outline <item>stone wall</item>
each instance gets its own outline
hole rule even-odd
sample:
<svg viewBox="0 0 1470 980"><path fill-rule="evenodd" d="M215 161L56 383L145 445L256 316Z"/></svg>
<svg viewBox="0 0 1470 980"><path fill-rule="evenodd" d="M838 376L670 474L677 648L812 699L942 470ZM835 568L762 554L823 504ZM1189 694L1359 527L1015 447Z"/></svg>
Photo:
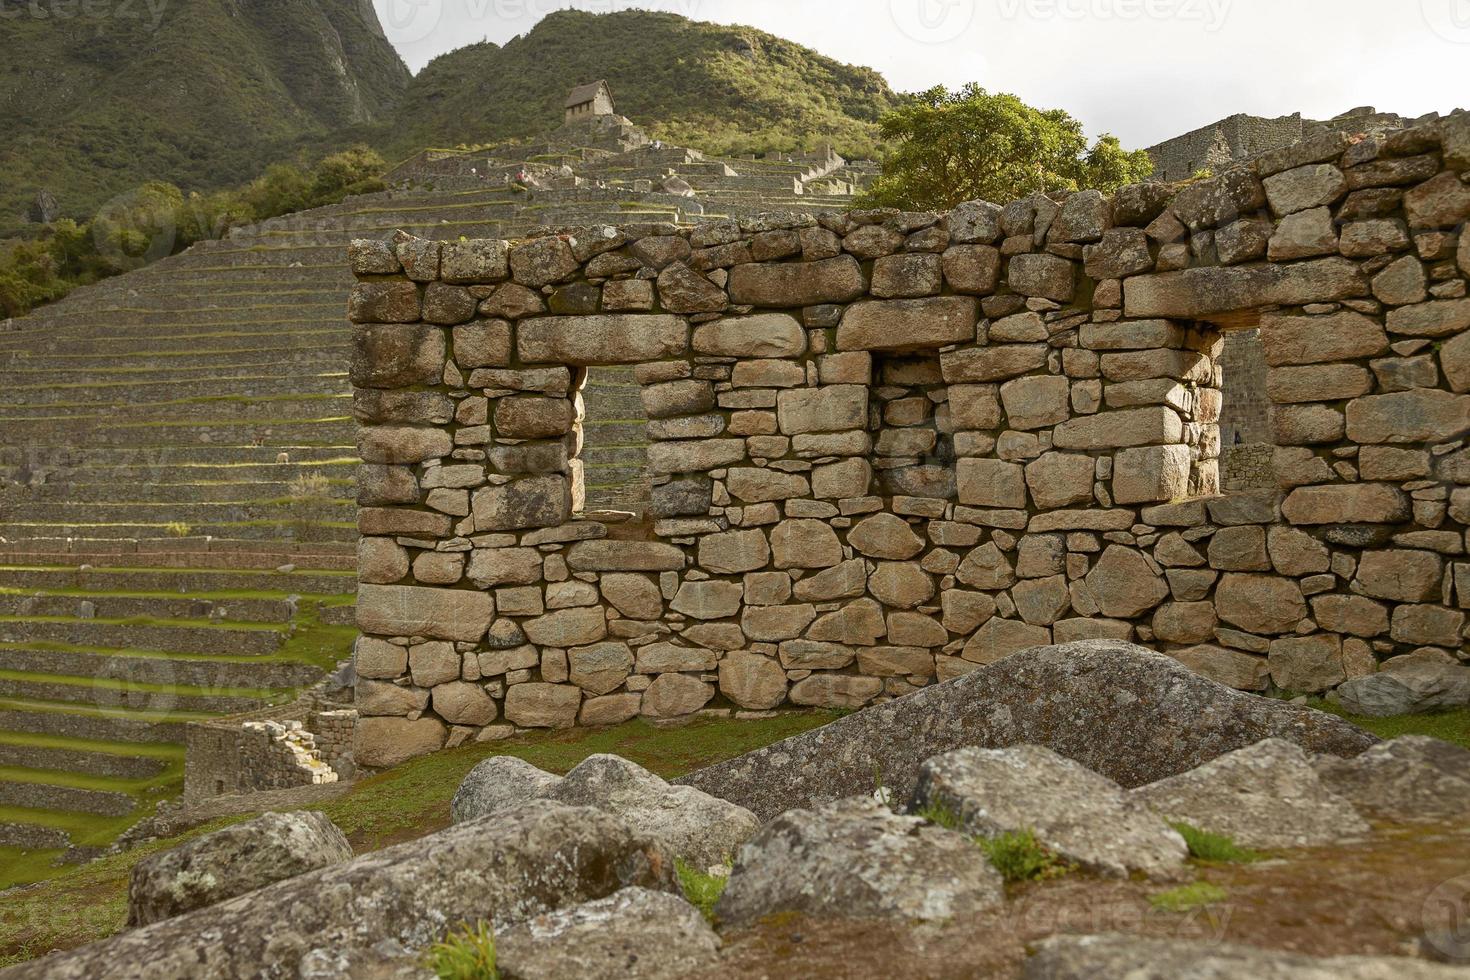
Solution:
<svg viewBox="0 0 1470 980"><path fill-rule="evenodd" d="M538 727L680 717L716 704L757 712L786 704L851 707L904 694L1034 645L1098 636L1137 639L1239 689L1320 692L1396 657L1465 658L1470 508L1470 237L1459 234L1470 213L1470 118L1463 115L1377 140L1324 135L1181 189L1154 182L1103 195L964 205L947 215L875 212L601 229L527 241L363 241L352 244L355 408L362 421L357 762L373 768L448 744ZM631 364L649 422L650 524L618 524L580 515L581 388L588 367ZM1227 331L1260 329L1274 429L1273 489L1220 496L1221 355Z"/></svg>
<svg viewBox="0 0 1470 980"><path fill-rule="evenodd" d="M310 694L290 704L187 725L184 798L197 799L333 782L354 777L356 769L353 759L357 714L355 710Z"/></svg>

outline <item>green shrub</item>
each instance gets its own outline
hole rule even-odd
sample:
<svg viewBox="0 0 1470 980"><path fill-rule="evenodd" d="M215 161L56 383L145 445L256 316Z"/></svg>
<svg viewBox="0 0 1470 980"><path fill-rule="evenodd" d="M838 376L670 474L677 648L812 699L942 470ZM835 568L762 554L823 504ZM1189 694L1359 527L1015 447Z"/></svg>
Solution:
<svg viewBox="0 0 1470 980"><path fill-rule="evenodd" d="M980 837L975 841L1007 883L1052 878L1071 871L1071 866L1039 842L1031 829L1005 832L993 837Z"/></svg>
<svg viewBox="0 0 1470 980"><path fill-rule="evenodd" d="M1191 857L1202 861L1224 863L1247 863L1260 860L1262 855L1249 849L1241 847L1235 843L1231 837L1206 831L1184 822L1174 822L1170 824L1185 840Z"/></svg>
<svg viewBox="0 0 1470 980"><path fill-rule="evenodd" d="M431 948L428 959L428 966L440 980L500 980L496 964L496 952L493 933L488 923L482 921L474 928L464 923L458 932L451 932L444 940Z"/></svg>
<svg viewBox="0 0 1470 980"><path fill-rule="evenodd" d="M1222 888L1206 881L1195 882L1150 896L1150 903L1153 907L1170 912L1186 912L1223 901L1228 895Z"/></svg>
<svg viewBox="0 0 1470 980"><path fill-rule="evenodd" d="M686 900L697 908L713 926L715 920L714 907L723 893L728 882L728 869L730 864L727 860L727 875L712 874L700 870L680 859L676 859L676 873L682 891Z"/></svg>

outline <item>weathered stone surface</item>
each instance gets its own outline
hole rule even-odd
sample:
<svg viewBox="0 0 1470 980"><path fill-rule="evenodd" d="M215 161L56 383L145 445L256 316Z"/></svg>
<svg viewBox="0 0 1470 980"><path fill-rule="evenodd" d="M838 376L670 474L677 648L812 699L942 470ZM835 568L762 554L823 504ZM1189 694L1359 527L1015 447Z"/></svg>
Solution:
<svg viewBox="0 0 1470 980"><path fill-rule="evenodd" d="M1074 418L1057 426L1053 432L1053 444L1060 449L1094 450L1160 444L1177 444L1182 441L1183 425L1178 415L1166 406L1158 405Z"/></svg>
<svg viewBox="0 0 1470 980"><path fill-rule="evenodd" d="M1470 808L1470 752L1454 744L1425 736L1404 736L1380 743L1350 760L1321 755L1314 760L1317 772L1326 788L1346 799L1360 811L1372 817L1398 821L1458 819Z"/></svg>
<svg viewBox="0 0 1470 980"><path fill-rule="evenodd" d="M570 977L635 976L643 980L678 980L712 967L718 960L719 938L696 908L677 896L632 886L610 896L570 908L547 913L498 933L496 937L496 967L506 980L562 980Z"/></svg>
<svg viewBox="0 0 1470 980"><path fill-rule="evenodd" d="M517 283L534 289L567 279L577 272L580 266L568 242L561 237L548 236L512 245L509 249L508 262L512 276Z"/></svg>
<svg viewBox="0 0 1470 980"><path fill-rule="evenodd" d="M739 583L715 581L687 581L681 584L675 597L670 605L673 610L695 619L706 620L721 619L736 615L741 607L743 588Z"/></svg>
<svg viewBox="0 0 1470 980"><path fill-rule="evenodd" d="M1000 877L968 838L931 825L918 818L896 815L871 799L849 799L808 810L791 810L768 823L742 848L716 911L721 922L738 928L775 913L799 912L822 918L882 918L906 922L943 921L971 914L1004 901Z"/></svg>
<svg viewBox="0 0 1470 980"><path fill-rule="evenodd" d="M1169 655L1199 675L1234 689L1245 691L1255 691L1264 689L1269 675L1269 669L1265 659L1227 648L1208 644L1202 644L1183 650L1173 651Z"/></svg>
<svg viewBox="0 0 1470 980"><path fill-rule="evenodd" d="M446 355L445 331L439 327L405 323L374 324L359 324L353 328L353 351L350 372L351 383L358 388L391 389L438 383L442 380Z"/></svg>
<svg viewBox="0 0 1470 980"><path fill-rule="evenodd" d="M1008 283L1013 290L1024 296L1045 298L1060 302L1069 302L1075 290L1076 268L1074 264L1058 256L1045 253L1017 255L1010 260L1007 271Z"/></svg>
<svg viewBox="0 0 1470 980"><path fill-rule="evenodd" d="M771 658L754 654L730 653L719 662L719 690L727 698L742 708L760 710L775 708L786 700L787 678L780 664Z"/></svg>
<svg viewBox="0 0 1470 980"><path fill-rule="evenodd" d="M1020 651L1045 646L1051 642L1051 634L1047 628L1011 619L991 618L976 631L966 644L961 653L962 658L973 663L992 664Z"/></svg>
<svg viewBox="0 0 1470 980"><path fill-rule="evenodd" d="M1217 611L1221 619L1247 632L1261 634L1279 634L1292 632L1307 615L1307 606L1299 586L1295 581L1268 575L1231 573L1224 575L1217 588L1215 600Z"/></svg>
<svg viewBox="0 0 1470 980"><path fill-rule="evenodd" d="M1156 574L1141 553L1121 545L1110 545L1088 574L1085 580L1103 615L1113 618L1129 619L1139 615L1155 607L1169 596L1169 587L1162 577Z"/></svg>
<svg viewBox="0 0 1470 980"><path fill-rule="evenodd" d="M575 686L540 682L528 682L509 686L505 702L505 720L522 727L535 728L569 728L574 726L582 698L582 691Z"/></svg>
<svg viewBox="0 0 1470 980"><path fill-rule="evenodd" d="M1325 316L1306 317L1302 316L1265 315L1262 319L1261 338L1266 354L1267 363L1272 366L1329 362L1376 356L1388 350L1388 339L1382 325L1359 313L1348 310Z"/></svg>
<svg viewBox="0 0 1470 980"><path fill-rule="evenodd" d="M863 385L831 385L821 387L781 391L778 396L777 409L780 428L784 434L791 435L810 433L838 432L862 428L866 425L869 390Z"/></svg>
<svg viewBox="0 0 1470 980"><path fill-rule="evenodd" d="M1355 714L1384 717L1424 712L1470 705L1470 667L1444 663L1417 663L1349 679L1333 693L1344 709Z"/></svg>
<svg viewBox="0 0 1470 980"><path fill-rule="evenodd" d="M1210 940L1149 939L1134 935L1059 935L1042 941L1024 969L1026 980L1085 980L1089 978L1158 977L1249 978L1253 980L1451 980L1460 970L1400 956L1320 958Z"/></svg>
<svg viewBox="0 0 1470 980"><path fill-rule="evenodd" d="M906 521L894 515L884 513L865 518L848 532L848 543L860 553L869 557L901 561L914 557L924 549L924 542Z"/></svg>
<svg viewBox="0 0 1470 980"><path fill-rule="evenodd" d="M687 354L689 343L689 328L682 318L666 315L606 314L602 315L534 318L522 321L517 328L517 345L520 358L527 363L590 364L631 364Z"/></svg>
<svg viewBox="0 0 1470 980"><path fill-rule="evenodd" d="M1000 252L989 245L975 244L956 244L945 251L942 260L942 268L944 279L955 292L976 295L988 295L994 292L998 284L1000 267Z"/></svg>
<svg viewBox="0 0 1470 980"><path fill-rule="evenodd" d="M837 332L837 349L843 351L866 350L906 350L932 348L973 341L979 314L977 301L969 297L952 296L915 299L872 300L855 303L847 308Z"/></svg>
<svg viewBox="0 0 1470 980"><path fill-rule="evenodd" d="M559 526L567 522L571 515L570 485L566 477L559 475L523 477L501 486L488 486L475 491L472 498L472 512L476 528L478 532L516 530Z"/></svg>
<svg viewBox="0 0 1470 980"><path fill-rule="evenodd" d="M785 810L870 792L875 763L898 799L911 795L922 763L938 754L967 746L999 747L1024 743L1040 744L1130 788L1190 769L1216 756L1272 736L1285 738L1310 751L1352 756L1374 744L1377 739L1350 724L1310 708L1239 693L1204 678L1163 654L1115 641L1086 641L1020 652L995 665L835 721L821 728L708 768L679 780L748 807L765 820Z"/></svg>
<svg viewBox="0 0 1470 980"><path fill-rule="evenodd" d="M1282 265L1206 267L1132 277L1124 282L1125 313L1130 317L1198 317L1272 305L1299 305L1335 301L1367 294L1368 284L1354 262L1338 256Z"/></svg>
<svg viewBox="0 0 1470 980"><path fill-rule="evenodd" d="M879 562L868 580L868 591L881 602L894 609L912 609L927 602L936 593L933 578L917 562Z"/></svg>
<svg viewBox="0 0 1470 980"><path fill-rule="evenodd" d="M480 685L459 681L452 681L433 688L431 705L434 712L450 724L482 727L496 720L497 705Z"/></svg>
<svg viewBox="0 0 1470 980"><path fill-rule="evenodd" d="M464 823L518 806L529 800L541 797L561 782L561 777L544 771L514 756L493 756L479 762L462 780L451 801L451 817L454 824Z"/></svg>
<svg viewBox="0 0 1470 980"><path fill-rule="evenodd" d="M1045 367L1048 348L1043 344L1007 344L960 350L942 354L941 358L944 380L952 384L968 382L996 382L1025 374Z"/></svg>
<svg viewBox="0 0 1470 980"><path fill-rule="evenodd" d="M348 318L357 323L412 323L420 319L421 306L419 289L412 281L361 281L353 286L348 298Z"/></svg>
<svg viewBox="0 0 1470 980"><path fill-rule="evenodd" d="M1089 503L1093 500L1093 488L1095 465L1093 458L1081 454L1049 452L1025 466L1026 483L1033 501L1038 508L1048 510Z"/></svg>
<svg viewBox="0 0 1470 980"><path fill-rule="evenodd" d="M682 314L717 312L723 310L728 304L728 299L724 291L702 275L692 270L682 262L673 262L660 272L657 281L658 292L663 306L668 312Z"/></svg>
<svg viewBox="0 0 1470 980"><path fill-rule="evenodd" d="M994 459L960 459L956 466L958 499L961 504L993 508L1025 508L1027 500L1025 474L1022 465Z"/></svg>
<svg viewBox="0 0 1470 980"><path fill-rule="evenodd" d="M843 559L841 544L831 527L822 521L811 519L784 520L772 530L770 540L775 568L781 569L822 569L838 565Z"/></svg>
<svg viewBox="0 0 1470 980"><path fill-rule="evenodd" d="M1452 439L1470 430L1470 395L1463 395L1437 389L1416 390L1366 396L1349 402L1347 408L1347 437L1354 442L1368 444L1395 442L1434 442Z"/></svg>
<svg viewBox="0 0 1470 980"><path fill-rule="evenodd" d="M1040 745L1022 745L1005 749L967 748L930 758L920 768L909 812L920 812L931 806L941 807L956 815L964 832L989 837L1030 828L1039 842L1063 858L1096 873L1122 878L1136 871L1152 877L1174 877L1187 856L1185 841L1159 818L1132 801L1117 783Z"/></svg>
<svg viewBox="0 0 1470 980"><path fill-rule="evenodd" d="M607 642L568 650L569 681L593 697L608 694L618 689L631 673L634 661L633 655L627 645L619 642ZM601 609L596 609L597 614L601 616Z"/></svg>
<svg viewBox="0 0 1470 980"><path fill-rule="evenodd" d="M866 287L861 268L852 256L845 255L814 262L792 263L757 263L738 265L731 269L728 287L731 301L737 304L761 307L791 308L830 303L846 303L861 296Z"/></svg>
<svg viewBox="0 0 1470 980"><path fill-rule="evenodd" d="M407 586L361 584L359 588L356 609L358 626L365 632L389 636L422 636L448 640L477 641L483 638L494 615L494 598L482 592Z"/></svg>
<svg viewBox="0 0 1470 980"><path fill-rule="evenodd" d="M493 921L503 929L546 912L610 895L630 885L676 892L672 855L616 817L595 810L542 802L500 816L491 830L480 822L472 822L286 881L232 900L39 961L26 969L66 980L112 976L134 980L212 980L248 976L299 976L311 963L334 964L371 954L373 946L386 943L420 956L444 936L445 923Z"/></svg>
<svg viewBox="0 0 1470 980"><path fill-rule="evenodd" d="M1132 790L1131 797L1169 821L1181 821L1209 832L1228 835L1241 846L1265 848L1307 847L1333 843L1341 838L1364 833L1369 829L1347 800L1332 792L1318 777L1309 758L1298 745L1278 738L1272 738L1225 754L1197 768Z"/></svg>
<svg viewBox="0 0 1470 980"><path fill-rule="evenodd" d="M683 553L677 546L656 542L639 542L595 540L574 543L567 553L567 565L575 571L648 572L683 570L685 561Z"/></svg>
<svg viewBox="0 0 1470 980"><path fill-rule="evenodd" d="M642 704L642 715L655 718L674 718L691 714L703 708L715 694L713 686L688 675L673 673L666 673L658 676L644 693Z"/></svg>
<svg viewBox="0 0 1470 980"><path fill-rule="evenodd" d="M1441 559L1435 553L1406 549L1379 549L1364 552L1360 560L1355 581L1359 591L1369 596L1401 602L1416 602L1435 601L1439 597L1442 566Z"/></svg>
<svg viewBox="0 0 1470 980"><path fill-rule="evenodd" d="M344 835L325 814L311 811L271 813L195 838L175 848L145 857L134 866L128 882L128 927L144 926L212 905L278 882L351 859L354 851Z"/></svg>
<svg viewBox="0 0 1470 980"><path fill-rule="evenodd" d="M1120 505L1169 501L1188 496L1192 460L1191 447L1176 444L1125 449L1114 455L1112 489L1114 502Z"/></svg>
<svg viewBox="0 0 1470 980"><path fill-rule="evenodd" d="M958 243L992 243L1001 236L1000 220L1001 206L982 200L960 203L949 214L949 229L951 240Z"/></svg>
<svg viewBox="0 0 1470 980"><path fill-rule="evenodd" d="M447 734L446 726L436 718L427 716L412 720L402 717L362 717L355 730L354 755L356 765L362 769L387 769L413 758L437 751L443 747Z"/></svg>
<svg viewBox="0 0 1470 980"><path fill-rule="evenodd" d="M796 319L786 314L764 314L752 316L726 318L695 328L692 343L695 352L705 355L748 358L792 358L801 356L807 348L807 335Z"/></svg>

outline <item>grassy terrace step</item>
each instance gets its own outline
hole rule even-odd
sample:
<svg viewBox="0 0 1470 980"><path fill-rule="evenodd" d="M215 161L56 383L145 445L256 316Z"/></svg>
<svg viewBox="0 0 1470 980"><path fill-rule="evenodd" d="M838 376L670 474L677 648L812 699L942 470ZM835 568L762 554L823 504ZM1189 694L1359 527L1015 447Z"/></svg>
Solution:
<svg viewBox="0 0 1470 980"><path fill-rule="evenodd" d="M149 364L101 366L87 370L85 379L52 385L47 380L56 378L54 373L44 371L23 360L0 369L0 376L6 384L29 390L40 388L53 388L64 393L73 390L70 386L149 384L177 381L181 384L246 381L270 370L279 378L280 364L278 359L249 354L234 356L229 364L212 366L185 363L165 368ZM329 379L346 378L346 371L339 365L331 370L299 372L292 376L306 381L317 378Z"/></svg>
<svg viewBox="0 0 1470 980"><path fill-rule="evenodd" d="M44 466L43 474L29 472L23 475L19 467L0 465L0 484L12 482L18 485L12 492L25 494L29 499L113 500L129 492L121 488L146 484L148 500L162 500L177 495L178 499L206 501L218 498L260 497L270 499L290 496L308 486L313 495L320 491L318 476L326 480L326 494L337 498L355 495L355 462L336 464L285 464L274 467L244 467L221 474L224 479L211 479L203 470L145 463L104 469Z"/></svg>
<svg viewBox="0 0 1470 980"><path fill-rule="evenodd" d="M178 467L193 466L212 473L228 474L233 466L276 465L279 454L287 452L291 465L322 463L355 464L357 460L355 436L351 441L336 445L277 443L271 446L250 445L243 443L225 443L205 445L179 443L154 447L148 461ZM32 447L0 444L0 465L17 465L36 462L38 452L45 452L48 459L59 464L105 468L109 466L127 466L136 464L119 457L115 450L91 446Z"/></svg>
<svg viewBox="0 0 1470 980"><path fill-rule="evenodd" d="M15 778L25 770L0 768L0 807L9 808L19 807L52 810L63 810L112 817L126 816L136 808L137 802L134 797L126 793L61 785Z"/></svg>
<svg viewBox="0 0 1470 980"><path fill-rule="evenodd" d="M331 395L350 394L350 383L345 373L292 375L239 373L231 376L218 375L187 379L172 379L164 371L155 376L112 379L106 376L89 381L55 385L40 383L9 383L11 372L0 371L0 385L6 385L7 397L0 410L37 406L68 405L100 405L137 402L154 404L195 400L208 402L236 396L246 397Z"/></svg>
<svg viewBox="0 0 1470 980"><path fill-rule="evenodd" d="M0 732L30 734L126 742L182 744L184 740L184 726L189 721L203 720L212 716L204 714L183 715L98 709L81 710L78 706L13 698L0 698Z"/></svg>
<svg viewBox="0 0 1470 980"><path fill-rule="evenodd" d="M232 657L197 658L139 650L74 647L59 644L21 645L0 643L0 664L9 672L69 677L78 680L165 686L174 685L219 693L228 691L269 692L271 697L286 689L308 686L320 677L319 667L275 657L258 658Z"/></svg>
<svg viewBox="0 0 1470 980"><path fill-rule="evenodd" d="M210 502L187 504L165 501L158 503L139 501L119 503L59 501L27 502L8 504L5 509L8 521L18 523L44 519L55 522L70 520L104 523L127 523L150 520L166 516L169 520L199 525L262 521L283 524L299 519L312 520L355 520L355 501L351 499L326 499L303 502L290 498L272 499ZM159 507L166 508L167 513L160 512Z"/></svg>
<svg viewBox="0 0 1470 980"><path fill-rule="evenodd" d="M185 592L198 597L225 599L270 593L326 595L340 602L350 603L356 584L355 573L299 571L286 574L270 571L246 571L230 569L167 569L99 567L83 571L72 567L54 566L0 566L0 589L74 590L84 595L104 592L133 594L174 595Z"/></svg>
<svg viewBox="0 0 1470 980"><path fill-rule="evenodd" d="M356 445L357 427L351 416L323 416L315 418L247 420L234 424L221 420L204 423L181 420L80 426L91 435L87 443L92 446L132 447L151 450L173 447L190 438L205 446L254 441L259 447L287 451L292 446L336 447L339 451ZM64 428L57 423L27 420L9 423L6 428L14 440L32 440L42 445L55 444L57 433Z"/></svg>
<svg viewBox="0 0 1470 980"><path fill-rule="evenodd" d="M184 747L168 747L170 755L138 755L141 746L79 739L57 738L0 732L0 766L35 768L60 771L70 774L107 777L136 780L153 779L163 774L174 761L182 762Z"/></svg>
<svg viewBox="0 0 1470 980"><path fill-rule="evenodd" d="M73 482L50 472L45 483L9 493L16 500L40 501L45 500L68 501L80 503L116 503L145 497L148 502L203 503L247 499L286 499L302 489L288 482L238 481L212 483L156 482L145 486L120 484L116 482ZM311 486L310 497L325 496L346 500L356 498L356 485L354 480L340 476L329 476L320 470L305 469L300 475L306 478L320 472L327 482L324 486ZM139 475L145 479L153 474L150 470ZM6 494L0 491L0 502L5 499Z"/></svg>
<svg viewBox="0 0 1470 980"><path fill-rule="evenodd" d="M91 616L111 620L126 620L137 618L196 620L228 619L256 623L283 624L289 622L294 612L294 604L283 598L238 598L219 600L191 596L125 595L95 593L83 591L45 592L0 588L0 616L81 617L83 602L91 607Z"/></svg>
<svg viewBox="0 0 1470 980"><path fill-rule="evenodd" d="M300 319L289 322L221 325L222 329L194 328L183 326L174 334L147 338L127 339L125 346L93 338L81 338L57 351L42 350L19 358L16 366L33 366L44 363L84 368L89 358L108 355L110 345L112 358L143 358L203 355L231 355L261 351L340 349L351 337L344 321L320 319Z"/></svg>
<svg viewBox="0 0 1470 980"><path fill-rule="evenodd" d="M351 414L352 396L349 391L335 391L326 393L299 395L295 393L255 396L237 394L156 401L121 396L134 393L117 393L108 400L34 405L0 404L0 423L49 421L64 422L100 421L115 418L117 408L126 407L129 422L134 425L185 418L219 422L231 418L249 421Z"/></svg>
<svg viewBox="0 0 1470 980"><path fill-rule="evenodd" d="M265 535L253 540L234 538L53 539L40 537L24 540L0 541L0 563L22 566L107 566L119 568L194 570L225 565L234 571L268 571L288 565L305 569L310 573L351 573L356 567L356 534L342 541L295 542Z"/></svg>
<svg viewBox="0 0 1470 980"><path fill-rule="evenodd" d="M0 698L20 698L91 707L124 709L150 712L183 711L211 714L223 714L247 711L289 698L289 691L254 690L239 688L213 692L176 685L158 685L90 678L71 678L58 675L36 675L0 669Z"/></svg>
<svg viewBox="0 0 1470 980"><path fill-rule="evenodd" d="M280 629L267 624L237 623L213 624L207 621L130 619L126 620L78 620L65 618L21 617L0 617L0 643L34 644L39 643L58 643L82 647L139 648L171 653L214 654L234 656L266 656L278 652L285 640Z"/></svg>

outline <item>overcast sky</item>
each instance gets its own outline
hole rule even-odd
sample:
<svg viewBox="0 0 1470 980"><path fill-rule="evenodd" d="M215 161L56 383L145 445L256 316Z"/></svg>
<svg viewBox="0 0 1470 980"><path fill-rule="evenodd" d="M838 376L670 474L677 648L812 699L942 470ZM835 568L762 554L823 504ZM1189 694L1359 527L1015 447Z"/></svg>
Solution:
<svg viewBox="0 0 1470 980"><path fill-rule="evenodd" d="M436 55L485 38L500 44L531 29L548 11L570 7L596 12L635 8L665 10L702 20L749 25L803 44L842 61L874 67L900 92L975 81L992 90L1013 92L1037 107L1065 109L1083 121L1090 135L1111 131L1131 147L1147 146L1238 112L1272 116L1299 111L1312 118L1326 118L1364 104L1411 116L1470 105L1470 0L642 0L371 0L389 37L414 72Z"/></svg>

